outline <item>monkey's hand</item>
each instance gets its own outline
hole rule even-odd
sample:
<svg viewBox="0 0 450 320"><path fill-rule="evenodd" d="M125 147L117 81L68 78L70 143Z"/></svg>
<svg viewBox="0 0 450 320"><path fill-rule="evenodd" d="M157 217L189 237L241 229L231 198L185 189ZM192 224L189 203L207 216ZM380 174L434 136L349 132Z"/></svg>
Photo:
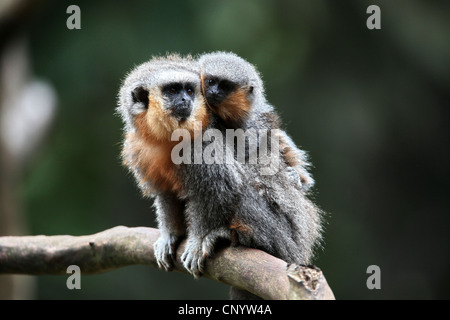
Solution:
<svg viewBox="0 0 450 320"><path fill-rule="evenodd" d="M199 278L204 271L206 259L212 255L214 251L214 244L218 238L226 238L230 239L230 233L226 230L213 230L205 236L201 237L189 236L187 242L185 250L181 257L184 266L195 278Z"/></svg>
<svg viewBox="0 0 450 320"><path fill-rule="evenodd" d="M302 167L298 166L294 168L292 167L287 167L285 170L286 175L289 180L293 186L299 190L306 192L314 185L314 180L311 176L308 171L307 171Z"/></svg>
<svg viewBox="0 0 450 320"><path fill-rule="evenodd" d="M166 271L172 271L174 267L174 262L176 258L176 249L181 239L181 238L175 235L166 232L162 232L160 236L154 245L154 252L157 263L159 268L163 269Z"/></svg>

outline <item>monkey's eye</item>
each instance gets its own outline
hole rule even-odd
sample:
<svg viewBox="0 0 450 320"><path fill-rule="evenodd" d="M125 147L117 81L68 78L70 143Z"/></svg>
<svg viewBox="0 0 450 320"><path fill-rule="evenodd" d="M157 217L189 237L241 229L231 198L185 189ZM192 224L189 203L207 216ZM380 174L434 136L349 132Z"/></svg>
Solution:
<svg viewBox="0 0 450 320"><path fill-rule="evenodd" d="M213 85L217 82L213 79L208 79L207 82L207 84L212 86Z"/></svg>
<svg viewBox="0 0 450 320"><path fill-rule="evenodd" d="M190 88L189 87L186 91L189 96L192 96L194 93L194 91Z"/></svg>
<svg viewBox="0 0 450 320"><path fill-rule="evenodd" d="M175 95L180 93L180 92L183 88L181 84L179 83L169 83L161 88L162 92L167 95Z"/></svg>
<svg viewBox="0 0 450 320"><path fill-rule="evenodd" d="M233 82L226 80L221 80L219 84L219 89L223 92L227 94L231 93L234 89L235 88L235 84Z"/></svg>

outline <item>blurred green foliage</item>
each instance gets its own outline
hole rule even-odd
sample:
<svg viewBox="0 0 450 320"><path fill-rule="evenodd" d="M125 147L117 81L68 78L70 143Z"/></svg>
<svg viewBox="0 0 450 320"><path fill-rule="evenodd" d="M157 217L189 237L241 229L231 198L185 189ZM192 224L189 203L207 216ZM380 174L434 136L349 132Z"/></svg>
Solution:
<svg viewBox="0 0 450 320"><path fill-rule="evenodd" d="M133 180L120 163L121 120L114 114L118 89L125 74L134 66L157 54L173 51L195 54L215 50L233 51L256 64L263 75L269 101L275 105L295 142L310 152L317 181L316 201L328 214L324 247L315 262L324 272L338 299L450 298L449 169L449 88L450 80L449 1L327 1L323 0L243 1L82 1L70 2L53 0L45 3L24 30L30 41L32 64L35 74L53 84L59 95L58 116L47 142L29 168L20 189L32 234L91 234L117 225L138 226L155 226L151 202L141 198ZM228 287L205 279L197 281L177 273L170 274L147 267L137 266L82 278L82 290L68 291L65 285L66 277L39 276L37 298L211 299L228 297ZM366 9L372 3L381 7L382 30L368 30ZM366 268L373 264L381 266L382 290L368 290ZM69 4L77 4L81 9L81 30L68 30L66 9Z"/></svg>

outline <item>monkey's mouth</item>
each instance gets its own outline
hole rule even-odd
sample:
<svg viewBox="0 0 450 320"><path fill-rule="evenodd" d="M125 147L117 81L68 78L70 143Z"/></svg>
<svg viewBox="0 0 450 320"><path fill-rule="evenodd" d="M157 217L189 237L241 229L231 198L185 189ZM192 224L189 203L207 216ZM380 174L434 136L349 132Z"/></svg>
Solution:
<svg viewBox="0 0 450 320"><path fill-rule="evenodd" d="M192 112L192 108L190 105L180 104L181 105L176 105L171 108L171 115L180 122L184 122L190 116Z"/></svg>
<svg viewBox="0 0 450 320"><path fill-rule="evenodd" d="M206 99L208 105L211 109L215 109L220 105L223 100L222 98L217 95L213 94L207 94Z"/></svg>
<svg viewBox="0 0 450 320"><path fill-rule="evenodd" d="M205 100L206 106L213 111L215 111L215 110L217 107L209 102L206 98Z"/></svg>

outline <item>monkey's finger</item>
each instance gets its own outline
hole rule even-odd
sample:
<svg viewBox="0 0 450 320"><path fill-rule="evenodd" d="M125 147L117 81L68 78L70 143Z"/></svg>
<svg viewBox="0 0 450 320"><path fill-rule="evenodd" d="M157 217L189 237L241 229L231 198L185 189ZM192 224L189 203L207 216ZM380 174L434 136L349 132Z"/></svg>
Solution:
<svg viewBox="0 0 450 320"><path fill-rule="evenodd" d="M187 256L187 252L186 251L182 254L181 259L181 260L184 264L186 262Z"/></svg>
<svg viewBox="0 0 450 320"><path fill-rule="evenodd" d="M174 267L172 262L170 258L166 256L165 258L156 258L158 266L160 269L164 269L166 271L172 271Z"/></svg>
<svg viewBox="0 0 450 320"><path fill-rule="evenodd" d="M164 265L164 267L165 271L169 272L173 270L174 269L174 265L172 260L171 257L168 256L166 260L163 261Z"/></svg>
<svg viewBox="0 0 450 320"><path fill-rule="evenodd" d="M196 268L199 275L199 278L204 272L204 265L205 259L202 257L201 257L197 259L197 263Z"/></svg>
<svg viewBox="0 0 450 320"><path fill-rule="evenodd" d="M185 259L184 260L183 265L188 272L192 274L195 278L198 278L200 275L198 271L198 269L196 265L196 260L197 260L193 254L189 252L185 252L184 257L181 257Z"/></svg>
<svg viewBox="0 0 450 320"><path fill-rule="evenodd" d="M170 258L172 262L176 261L176 255L177 243L173 243L170 248L169 254L170 256Z"/></svg>

